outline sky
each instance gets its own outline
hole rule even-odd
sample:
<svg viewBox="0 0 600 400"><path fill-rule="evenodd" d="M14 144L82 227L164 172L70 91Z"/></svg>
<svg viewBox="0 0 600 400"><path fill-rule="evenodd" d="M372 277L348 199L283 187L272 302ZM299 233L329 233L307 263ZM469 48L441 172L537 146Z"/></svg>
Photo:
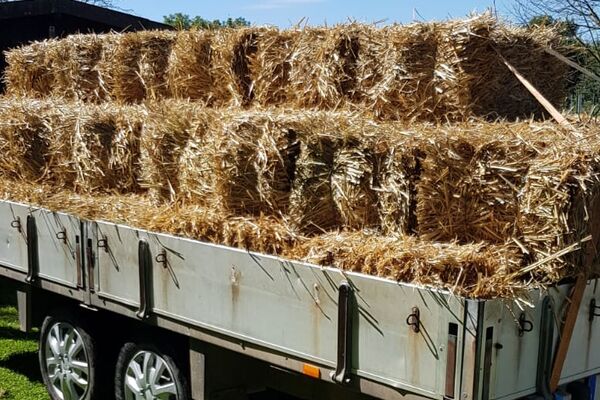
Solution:
<svg viewBox="0 0 600 400"><path fill-rule="evenodd" d="M474 11L482 12L496 5L497 12L502 15L509 15L512 0L361 0L226 0L211 0L207 1L195 0L115 0L115 4L128 12L160 22L164 15L180 12L194 16L198 15L209 20L242 17L257 25L274 25L284 28L295 24L304 19L311 25L330 24L355 20L362 22L377 22L381 21L406 23L416 20L440 20L448 18L463 17Z"/></svg>

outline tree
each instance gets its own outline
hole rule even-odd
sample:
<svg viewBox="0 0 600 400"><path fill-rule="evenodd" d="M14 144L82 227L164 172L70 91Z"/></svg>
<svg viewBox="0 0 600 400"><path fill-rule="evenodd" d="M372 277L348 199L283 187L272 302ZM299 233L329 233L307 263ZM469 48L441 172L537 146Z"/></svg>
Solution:
<svg viewBox="0 0 600 400"><path fill-rule="evenodd" d="M539 22L545 20L549 22L567 24L574 34L573 37L590 56L600 62L600 53L598 53L600 38L600 0L516 0L516 4L514 8L514 15L524 24L528 24L533 21Z"/></svg>
<svg viewBox="0 0 600 400"><path fill-rule="evenodd" d="M582 66L600 76L600 0L516 0L516 5L514 9L514 15L525 25L531 26L536 25L552 25L557 27L574 50L569 56ZM571 108L581 111L586 110L597 112L600 101L600 83L584 74L574 73L567 83Z"/></svg>
<svg viewBox="0 0 600 400"><path fill-rule="evenodd" d="M199 16L191 17L190 15L181 13L175 13L163 17L163 22L176 28L177 29L189 29L193 28L200 29L210 29L231 28L249 26L251 23L244 18L240 17L233 19L232 17L225 20L217 20L209 21Z"/></svg>

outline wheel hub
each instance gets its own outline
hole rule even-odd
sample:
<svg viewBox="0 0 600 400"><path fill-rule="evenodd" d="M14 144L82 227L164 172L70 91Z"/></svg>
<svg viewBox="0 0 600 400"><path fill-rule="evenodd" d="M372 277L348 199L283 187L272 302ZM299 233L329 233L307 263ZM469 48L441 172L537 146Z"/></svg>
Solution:
<svg viewBox="0 0 600 400"><path fill-rule="evenodd" d="M128 400L179 400L180 398L177 392L173 373L167 362L156 353L149 351L140 351L133 356L127 367L124 385L125 398Z"/></svg>
<svg viewBox="0 0 600 400"><path fill-rule="evenodd" d="M51 326L45 341L45 349L46 369L51 389L58 398L64 400L81 400L87 395L89 384L89 358L82 338L78 331L68 323L58 322Z"/></svg>

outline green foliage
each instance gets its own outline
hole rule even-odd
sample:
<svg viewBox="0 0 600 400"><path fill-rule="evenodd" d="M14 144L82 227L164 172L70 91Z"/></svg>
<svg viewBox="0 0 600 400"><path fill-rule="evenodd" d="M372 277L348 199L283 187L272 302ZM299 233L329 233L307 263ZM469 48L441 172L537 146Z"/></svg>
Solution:
<svg viewBox="0 0 600 400"><path fill-rule="evenodd" d="M196 28L194 29L209 29L232 28L249 26L251 23L244 18L240 17L233 19L232 17L225 20L217 20L209 21L199 16L191 17L190 15L181 13L175 13L163 17L163 22L180 30Z"/></svg>

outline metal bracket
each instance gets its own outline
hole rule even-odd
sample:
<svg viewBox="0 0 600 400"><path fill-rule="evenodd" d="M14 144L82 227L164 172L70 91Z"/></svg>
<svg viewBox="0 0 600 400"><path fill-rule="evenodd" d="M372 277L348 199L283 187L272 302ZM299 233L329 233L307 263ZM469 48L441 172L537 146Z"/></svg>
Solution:
<svg viewBox="0 0 600 400"><path fill-rule="evenodd" d="M61 241L65 244L67 244L67 237L66 230L64 227L63 229L55 234L56 238Z"/></svg>
<svg viewBox="0 0 600 400"><path fill-rule="evenodd" d="M95 255L93 247L93 243L91 238L88 238L86 245L86 262L88 278L89 290L91 293L95 293Z"/></svg>
<svg viewBox="0 0 600 400"><path fill-rule="evenodd" d="M600 313L597 313L597 310L600 310L600 306L596 305L596 299L594 298L592 298L590 302L589 321L593 321L595 317L600 317Z"/></svg>
<svg viewBox="0 0 600 400"><path fill-rule="evenodd" d="M138 248L139 276L139 283L140 291L139 295L140 301L140 306L138 311L136 314L138 318L145 319L149 317L151 306L149 293L150 287L150 276L152 264L152 258L149 243L143 239L139 241Z"/></svg>
<svg viewBox="0 0 600 400"><path fill-rule="evenodd" d="M162 264L163 268L167 268L168 266L168 264L167 251L163 249L155 258L155 261L160 264Z"/></svg>
<svg viewBox="0 0 600 400"><path fill-rule="evenodd" d="M104 251L108 253L108 240L106 237L102 237L104 238L97 240L97 247L100 249L104 249Z"/></svg>
<svg viewBox="0 0 600 400"><path fill-rule="evenodd" d="M407 317L406 321L407 325L411 326L413 332L415 333L419 333L420 331L420 312L419 308L415 306L415 307L412 308L412 313Z"/></svg>
<svg viewBox="0 0 600 400"><path fill-rule="evenodd" d="M15 229L17 229L19 233L22 233L22 226L20 217L17 216L11 223L10 226Z"/></svg>
<svg viewBox="0 0 600 400"><path fill-rule="evenodd" d="M524 336L524 333L531 332L533 329L533 323L530 321L526 319L526 315L523 311L523 313L521 313L519 318L518 321L518 325L519 335L520 337Z"/></svg>
<svg viewBox="0 0 600 400"><path fill-rule="evenodd" d="M25 281L28 283L32 283L35 279L37 274L39 263L38 240L36 222L35 217L31 215L27 215L27 243L28 265L28 270L27 275Z"/></svg>
<svg viewBox="0 0 600 400"><path fill-rule="evenodd" d="M542 314L539 329L540 336L539 345L536 384L537 393L547 400L553 399L553 395L550 389L550 378L552 367L553 358L552 356L554 348L554 304L550 296L546 296L542 303L541 310Z"/></svg>
<svg viewBox="0 0 600 400"><path fill-rule="evenodd" d="M339 287L338 300L338 333L337 356L337 363L336 370L330 375L333 381L340 384L348 384L351 380L350 376L352 364L352 324L354 312L354 301L353 290L348 282L342 282Z"/></svg>
<svg viewBox="0 0 600 400"><path fill-rule="evenodd" d="M83 278L81 246L81 239L80 235L76 235L75 238L75 257L76 267L77 283L77 287L82 289L83 285Z"/></svg>

